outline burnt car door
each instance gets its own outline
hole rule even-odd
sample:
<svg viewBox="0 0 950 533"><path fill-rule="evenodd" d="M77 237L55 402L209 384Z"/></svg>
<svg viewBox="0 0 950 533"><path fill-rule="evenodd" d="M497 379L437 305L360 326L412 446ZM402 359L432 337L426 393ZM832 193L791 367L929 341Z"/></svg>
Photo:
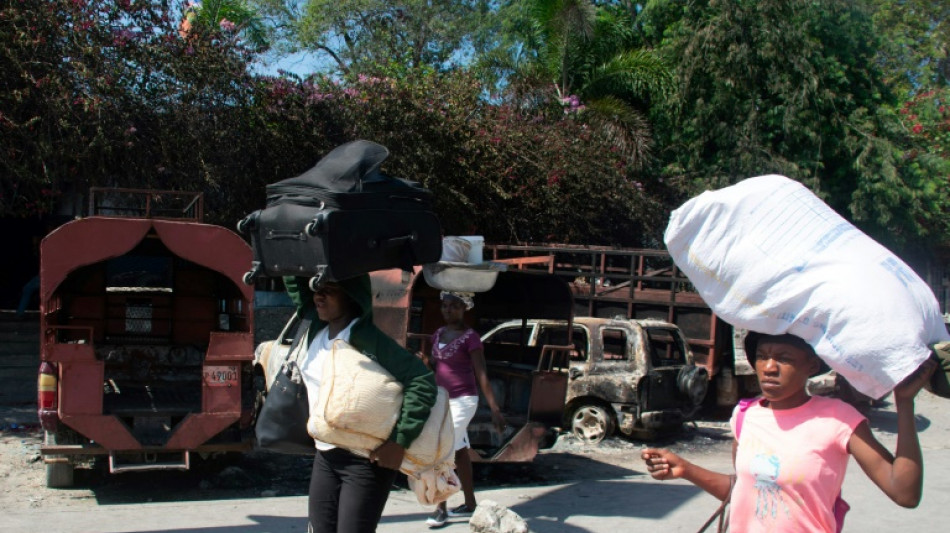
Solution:
<svg viewBox="0 0 950 533"><path fill-rule="evenodd" d="M664 327L643 327L643 333L645 338L644 355L647 360L644 368L649 369L644 379L645 385L642 389L642 411L654 411L681 408L685 405L691 406L692 402L688 396L688 391L681 390L679 380L681 374L690 362L684 339L678 330Z"/></svg>
<svg viewBox="0 0 950 533"><path fill-rule="evenodd" d="M605 325L595 329L590 335L591 343L584 361L572 361L569 375L571 379L569 389L569 400L576 397L594 397L609 403L633 403L636 399L636 390L634 386L639 376L636 358L638 340L628 327Z"/></svg>

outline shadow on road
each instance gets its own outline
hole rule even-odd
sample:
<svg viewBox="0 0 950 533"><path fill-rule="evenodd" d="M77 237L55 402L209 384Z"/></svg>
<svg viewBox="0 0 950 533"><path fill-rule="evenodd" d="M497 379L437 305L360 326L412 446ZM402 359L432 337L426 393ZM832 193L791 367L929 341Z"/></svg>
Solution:
<svg viewBox="0 0 950 533"><path fill-rule="evenodd" d="M587 532L587 528L575 524L581 523L591 524L590 518L625 517L654 519L660 521L703 491L691 485L635 484L614 481L597 481L574 484L514 506L511 509L526 519L531 530L538 533L548 533ZM716 509L710 508L710 514Z"/></svg>
<svg viewBox="0 0 950 533"><path fill-rule="evenodd" d="M312 461L310 457L280 455L262 452L205 460L194 458L189 471L154 471L132 472L110 475L103 463L90 470L76 469L76 488L90 490L99 505L116 505L146 503L218 500L281 496L302 496L308 493Z"/></svg>
<svg viewBox="0 0 950 533"><path fill-rule="evenodd" d="M298 532L307 531L307 521L298 517L283 517L262 515L251 515L247 518L256 522L252 524L236 526L182 528L159 530L161 529L148 529L149 533L269 533ZM131 530L127 533L135 533L140 530Z"/></svg>
<svg viewBox="0 0 950 533"><path fill-rule="evenodd" d="M897 412L875 409L870 411L867 416L870 426L874 431L897 434ZM918 413L915 417L915 425L918 432L922 432L926 430L930 427L931 423L930 419Z"/></svg>

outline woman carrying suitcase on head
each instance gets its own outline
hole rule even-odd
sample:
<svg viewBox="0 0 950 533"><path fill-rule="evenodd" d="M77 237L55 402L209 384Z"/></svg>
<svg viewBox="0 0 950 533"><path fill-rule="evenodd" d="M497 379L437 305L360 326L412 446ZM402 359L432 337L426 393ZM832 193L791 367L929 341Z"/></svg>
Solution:
<svg viewBox="0 0 950 533"><path fill-rule="evenodd" d="M307 335L307 355L300 367L311 403L318 399L323 362L330 352L334 340L342 339L364 354L371 354L403 387L403 402L398 420L390 439L364 458L323 442L315 441L317 452L314 459L309 494L308 531L318 533L370 533L375 531L405 451L421 432L436 398L437 391L432 372L418 359L377 328L373 323L372 298L369 276L363 275L322 285L314 293L307 288L307 278L284 277L287 291L296 304L299 317L311 317L313 321Z"/></svg>

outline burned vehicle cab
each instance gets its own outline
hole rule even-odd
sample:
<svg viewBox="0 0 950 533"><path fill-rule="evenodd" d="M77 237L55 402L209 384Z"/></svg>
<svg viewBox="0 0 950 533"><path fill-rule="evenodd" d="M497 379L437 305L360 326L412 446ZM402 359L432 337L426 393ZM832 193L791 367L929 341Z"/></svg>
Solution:
<svg viewBox="0 0 950 533"><path fill-rule="evenodd" d="M532 321L547 319L570 323L573 310L573 298L565 282L553 275L512 271L499 272L491 289L474 295L474 309L466 311L465 322L482 335L500 323L513 320L517 325L512 337L524 342L491 342L484 345L487 372L495 398L508 424L508 429L501 436L492 427L490 410L483 396L468 430L473 462L524 462L533 460L539 449L551 446L562 419L568 380L570 338L557 345L528 344ZM430 335L444 323L440 309L440 291L429 285L419 271L412 275L394 270L373 273L374 317L379 327L413 352L430 350Z"/></svg>
<svg viewBox="0 0 950 533"><path fill-rule="evenodd" d="M534 321L530 323L527 344L532 345L557 344L566 341L569 335L575 348L571 353L569 377L563 423L579 438L595 444L618 430L627 436L650 437L660 432L676 430L696 412L707 392L708 376L703 368L695 365L684 336L675 325L660 321L575 317L573 324L556 321ZM511 342L517 334L519 323L505 323L484 336L485 343Z"/></svg>
<svg viewBox="0 0 950 533"><path fill-rule="evenodd" d="M41 357L38 398L39 418L46 435L40 451L47 466L47 484L54 487L71 485L75 465L88 463L96 456L108 457L110 471L189 468L191 454L250 450L256 392L253 388L253 289L239 282L251 261L251 250L240 237L225 228L201 223L201 196L196 194L121 190L92 190L89 217L72 221L48 235L41 245Z"/></svg>

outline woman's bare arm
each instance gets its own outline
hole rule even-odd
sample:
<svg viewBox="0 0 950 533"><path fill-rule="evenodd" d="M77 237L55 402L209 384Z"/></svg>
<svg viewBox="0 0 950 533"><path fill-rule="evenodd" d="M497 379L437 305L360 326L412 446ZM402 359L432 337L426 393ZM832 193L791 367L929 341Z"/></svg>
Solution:
<svg viewBox="0 0 950 533"><path fill-rule="evenodd" d="M665 449L646 448L641 453L641 457L645 462L650 475L655 479L662 480L682 478L692 483L720 500L724 500L729 495L732 484L732 476L712 471L696 465Z"/></svg>
<svg viewBox="0 0 950 533"><path fill-rule="evenodd" d="M928 360L916 371L893 390L897 413L898 431L896 455L892 455L873 435L867 421L862 422L855 430L848 443L849 450L868 477L892 500L903 507L916 507L922 498L923 460L915 424L914 401L917 393L929 380L937 365L934 361Z"/></svg>

